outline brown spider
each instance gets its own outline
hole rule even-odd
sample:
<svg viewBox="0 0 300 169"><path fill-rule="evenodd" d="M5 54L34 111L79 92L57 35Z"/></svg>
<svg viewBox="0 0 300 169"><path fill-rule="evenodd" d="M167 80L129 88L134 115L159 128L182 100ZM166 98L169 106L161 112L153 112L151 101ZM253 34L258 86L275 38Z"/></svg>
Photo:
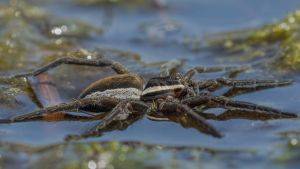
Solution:
<svg viewBox="0 0 300 169"><path fill-rule="evenodd" d="M40 109L30 113L14 117L10 119L3 119L1 123L6 123L21 122L33 120L44 120L52 116L59 117L55 120L67 120L90 119L97 120L101 119L101 122L91 129L75 138L82 138L100 135L104 132L119 129L125 129L131 124L145 115L152 120L169 120L180 123L183 127L192 127L200 131L218 138L223 137L218 131L205 120L205 118L212 119L216 117L202 112L210 108L221 108L226 109L229 114L233 112L243 112L241 116L245 117L249 114L253 114L257 116L262 116L264 120L278 118L294 118L298 115L281 111L268 107L245 102L231 100L230 97L243 93L269 88L288 85L293 82L289 80L285 81L269 80L236 80L232 79L236 74L244 70L244 67L239 68L235 67L196 67L189 70L186 74L172 73L168 72L169 76L160 76L152 78L146 83L142 77L136 74L130 72L120 63L102 58L96 60L65 57L59 59L31 72L12 76L11 78L18 78L38 75L62 64L86 65L90 66L111 67L117 74L99 80L93 83L83 90L77 99L68 103L64 103ZM196 81L192 80L193 75L197 73L204 73L217 72L226 70L231 78L219 78L211 80L206 80ZM217 90L224 86L231 87L229 91L220 96L213 96L212 92ZM86 116L66 113L61 111L75 111L73 110L84 112L95 112L90 113Z"/></svg>

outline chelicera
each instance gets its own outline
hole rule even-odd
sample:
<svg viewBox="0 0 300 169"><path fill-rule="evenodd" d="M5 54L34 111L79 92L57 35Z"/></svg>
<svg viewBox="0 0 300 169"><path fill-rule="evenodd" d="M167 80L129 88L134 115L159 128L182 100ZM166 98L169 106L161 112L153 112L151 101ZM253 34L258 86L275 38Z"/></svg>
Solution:
<svg viewBox="0 0 300 169"><path fill-rule="evenodd" d="M281 111L273 108L246 102L232 100L230 97L240 94L274 87L289 85L293 82L289 80L277 81L279 80L257 80L253 79L245 80L237 80L233 79L234 75L246 69L243 67L196 67L191 69L184 74L167 72L168 76L159 76L151 78L146 82L141 76L131 72L120 63L103 58L95 59L86 59L66 57L67 58L61 58L32 72L15 75L10 78L18 78L38 75L62 64L68 64L83 65L105 67L111 67L117 74L99 80L93 83L83 90L77 99L70 102L56 105L40 109L30 113L14 117L10 119L3 119L2 123L8 123L47 119L48 116L52 116L59 114L58 120L82 119L89 120L101 120L101 122L91 129L80 135L74 136L68 138L81 138L100 135L104 132L119 129L124 129L137 120L145 116L150 119L159 121L170 120L179 123L185 127L192 127L200 131L218 138L222 137L222 134L206 121L207 114L203 114L204 111L211 108L222 108L231 112L242 112L246 114L261 116L264 120L268 119L285 118L293 118L297 117L295 114ZM208 73L222 71L228 72L228 77L199 81L193 80L193 76L197 73ZM213 92L225 86L232 88L220 96L214 96ZM72 115L64 111L75 111L91 112L88 116Z"/></svg>

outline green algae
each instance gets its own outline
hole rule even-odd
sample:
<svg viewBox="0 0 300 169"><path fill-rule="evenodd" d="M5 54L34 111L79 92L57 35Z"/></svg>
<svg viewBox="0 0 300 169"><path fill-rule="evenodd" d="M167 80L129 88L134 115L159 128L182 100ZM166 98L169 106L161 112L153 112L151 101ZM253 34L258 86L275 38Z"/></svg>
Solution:
<svg viewBox="0 0 300 169"><path fill-rule="evenodd" d="M275 23L266 25L260 28L237 31L224 33L208 39L208 46L217 52L219 52L236 58L244 61L248 61L252 59L266 57L270 57L269 55L274 58L271 62L272 62L272 68L276 68L277 70L288 71L295 71L300 69L300 37L299 33L300 23L300 12L299 10L290 14L283 19Z"/></svg>
<svg viewBox="0 0 300 169"><path fill-rule="evenodd" d="M74 20L59 18L48 13L41 8L24 2L25 1L10 1L10 4L0 4L0 71L4 72L12 70L16 71L29 69L61 57L73 55L76 57L80 54L73 51L78 51L80 41L101 33L102 29L98 28L79 20ZM27 84L27 80L22 78L21 79L1 78L0 81L0 99L2 103L15 103L15 97L26 92L30 92L29 86ZM88 53L80 52L83 55Z"/></svg>
<svg viewBox="0 0 300 169"><path fill-rule="evenodd" d="M17 99L15 98L19 95L24 94L24 93L20 88L10 87L0 87L0 103L2 107L6 107L15 108L18 104L19 103Z"/></svg>
<svg viewBox="0 0 300 169"><path fill-rule="evenodd" d="M0 19L1 23L0 34L0 69L1 71L14 69L15 70L26 68L35 63L42 58L47 57L47 54L73 49L78 47L76 39L82 39L90 37L96 33L98 34L102 32L102 30L79 20L72 20L60 18L50 15L41 8L27 4L23 1L11 1L9 5L4 5L0 6Z"/></svg>

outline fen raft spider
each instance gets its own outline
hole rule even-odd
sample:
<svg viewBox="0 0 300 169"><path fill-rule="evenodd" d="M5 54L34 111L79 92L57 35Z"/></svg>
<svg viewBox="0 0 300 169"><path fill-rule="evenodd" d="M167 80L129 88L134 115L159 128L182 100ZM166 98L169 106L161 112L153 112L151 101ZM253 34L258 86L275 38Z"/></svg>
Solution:
<svg viewBox="0 0 300 169"><path fill-rule="evenodd" d="M69 136L68 139L74 139L85 138L93 136L98 136L105 132L113 130L121 130L125 129L134 122L145 116L151 120L168 120L176 122L187 128L194 128L201 132L205 133L218 138L222 138L222 134L206 121L206 118L214 119L203 111L212 108L221 108L226 110L226 112L236 112L243 117L251 115L257 116L261 116L263 120L283 118L295 118L297 115L268 107L247 102L239 101L235 101L230 98L239 94L270 88L288 85L293 82L290 80L258 80L254 79L238 80L234 79L235 75L248 68L242 67L196 67L191 69L184 74L168 72L169 76L160 76L154 77L145 82L144 78L130 71L120 63L103 58L95 59L86 59L69 57L65 57L56 60L46 65L31 72L15 75L9 78L19 78L23 77L36 76L62 64L85 65L89 66L108 67L112 68L117 74L99 80L93 83L83 90L77 99L72 101L40 109L30 113L13 117L9 119L2 119L0 123L7 123L22 122L36 120L43 120L51 118L57 120L100 120L102 121L89 130L82 134ZM205 73L218 72L223 71L227 72L228 77L206 80L197 81L192 79L196 73ZM230 90L219 96L214 96L213 92L223 87L230 87ZM91 112L88 116L84 116L69 114L68 111L75 111Z"/></svg>

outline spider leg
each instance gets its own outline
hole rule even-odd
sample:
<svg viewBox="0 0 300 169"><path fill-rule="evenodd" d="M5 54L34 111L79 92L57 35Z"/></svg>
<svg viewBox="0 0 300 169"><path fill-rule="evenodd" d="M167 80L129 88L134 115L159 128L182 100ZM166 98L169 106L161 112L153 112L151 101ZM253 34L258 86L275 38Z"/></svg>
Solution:
<svg viewBox="0 0 300 169"><path fill-rule="evenodd" d="M68 135L66 138L67 141L72 140L84 139L85 138L101 136L104 132L107 132L115 130L124 130L133 123L138 120L142 118L146 112L149 106L142 102L138 101L122 101L116 105L115 108L102 119L101 122L94 126L86 132L80 135Z"/></svg>
<svg viewBox="0 0 300 169"><path fill-rule="evenodd" d="M65 117L69 117L71 116L66 114L68 113L64 113L61 111L67 111L78 110L83 107L90 105L95 105L112 109L119 102L116 99L108 97L104 97L100 98L86 98L75 100L71 102L67 103L63 103L52 106L51 106L34 111L33 112L22 115L17 116L9 119L3 119L0 121L8 123L21 122L30 121L39 119L48 120L46 119L60 120L64 120ZM57 113L60 112L61 114Z"/></svg>
<svg viewBox="0 0 300 169"><path fill-rule="evenodd" d="M235 66L221 66L211 67L207 67L197 66L199 67L195 67L187 71L184 76L186 80L190 80L196 73L211 73L225 71L228 77L234 77L238 75L240 73L250 68L249 66L233 67Z"/></svg>
<svg viewBox="0 0 300 169"><path fill-rule="evenodd" d="M60 58L52 62L33 71L25 73L14 75L8 78L18 78L31 76L35 76L54 68L62 64L82 65L90 66L107 67L109 66L110 67L119 74L125 74L130 72L121 64L117 62L101 58L96 60L94 59L86 59L78 58L66 57L62 57L64 58Z"/></svg>
<svg viewBox="0 0 300 169"><path fill-rule="evenodd" d="M32 116L30 116L26 118L20 119L0 119L0 124L7 124L12 123L23 122L42 121L51 122L56 121L54 122L63 121L80 121L84 122L89 121L94 121L103 119L107 113L108 112L98 113L96 114L80 112L82 114L76 114L65 112L54 112L52 113L39 114Z"/></svg>
<svg viewBox="0 0 300 169"><path fill-rule="evenodd" d="M260 90L272 88L277 87L286 86L291 84L294 82L291 80L281 80L283 81L275 80L258 80L254 79L238 80L227 78L219 78L215 80L210 80L202 81L198 82L198 84L199 90L203 90L206 89L212 92L217 90L224 86L232 87L227 92L223 94L225 96L230 97L245 93L254 92Z"/></svg>
<svg viewBox="0 0 300 169"><path fill-rule="evenodd" d="M222 84L223 85L240 88L248 88L265 87L275 87L289 85L294 81L290 80L281 81L277 80L258 80L254 79L238 80L223 78L219 78L218 77L217 82Z"/></svg>
<svg viewBox="0 0 300 169"><path fill-rule="evenodd" d="M295 118L298 116L295 114L278 110L270 107L264 106L259 105L247 102L239 101L235 101L230 99L223 96L217 96L217 97L206 95L207 96L203 96L199 95L201 96L197 96L186 99L182 101L183 104L187 104L188 106L193 108L199 106L205 106L208 108L215 108L234 109L238 109L242 111L251 111L259 113L263 113L276 114L280 116L282 117L280 118Z"/></svg>
<svg viewBox="0 0 300 169"><path fill-rule="evenodd" d="M211 135L218 138L221 138L222 136L215 128L206 121L203 117L196 113L190 108L186 105L182 104L178 102L173 102L167 101L169 102L161 102L158 107L158 112L160 112L165 116L169 118L172 121L179 123L184 127L188 128L192 127L200 131L201 132Z"/></svg>
<svg viewBox="0 0 300 169"><path fill-rule="evenodd" d="M234 79L235 78L240 74L252 68L252 65L245 65L243 66L237 67L229 70L225 72L225 75L224 73L223 77L228 78Z"/></svg>
<svg viewBox="0 0 300 169"><path fill-rule="evenodd" d="M281 80L283 81L275 80L235 80L222 78L217 80L224 85L230 86L233 87L223 94L223 96L229 97L233 97L241 94L254 92L267 89L286 86L291 84L294 82L291 80Z"/></svg>

